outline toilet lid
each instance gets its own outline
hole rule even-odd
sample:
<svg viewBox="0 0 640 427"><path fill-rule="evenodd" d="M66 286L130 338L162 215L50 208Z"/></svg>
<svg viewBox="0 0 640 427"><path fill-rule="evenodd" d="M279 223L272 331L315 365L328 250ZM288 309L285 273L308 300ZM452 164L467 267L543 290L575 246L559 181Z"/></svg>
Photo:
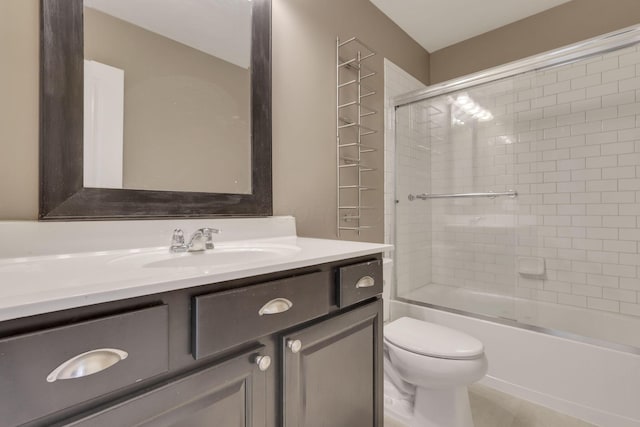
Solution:
<svg viewBox="0 0 640 427"><path fill-rule="evenodd" d="M462 332L439 325L410 318L404 317L384 325L384 337L387 342L410 352L432 357L451 359L472 359L481 355L485 351L482 342Z"/></svg>

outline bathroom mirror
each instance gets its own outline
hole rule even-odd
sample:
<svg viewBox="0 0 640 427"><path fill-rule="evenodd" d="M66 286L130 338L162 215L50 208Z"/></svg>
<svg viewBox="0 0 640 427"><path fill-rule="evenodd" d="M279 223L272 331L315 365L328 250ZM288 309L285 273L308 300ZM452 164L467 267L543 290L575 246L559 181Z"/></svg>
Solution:
<svg viewBox="0 0 640 427"><path fill-rule="evenodd" d="M270 215L272 211L271 172L271 0L191 0L187 2L148 0L41 0L41 82L40 219L144 218L178 216Z"/></svg>

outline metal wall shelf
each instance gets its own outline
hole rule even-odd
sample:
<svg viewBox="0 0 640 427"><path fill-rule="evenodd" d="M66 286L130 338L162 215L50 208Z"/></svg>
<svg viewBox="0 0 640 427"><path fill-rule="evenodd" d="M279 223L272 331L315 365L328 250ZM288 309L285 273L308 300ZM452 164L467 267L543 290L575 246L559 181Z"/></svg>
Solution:
<svg viewBox="0 0 640 427"><path fill-rule="evenodd" d="M362 110L366 110L363 114L361 111L361 116L369 115L373 114L377 114L377 110L374 109L360 103L361 102L355 101L351 101L344 104L338 105L338 109L341 109L354 106L354 107L358 107Z"/></svg>
<svg viewBox="0 0 640 427"><path fill-rule="evenodd" d="M364 210L371 210L376 208L369 206L364 206L360 205L362 206L338 206L338 209L341 210L357 209Z"/></svg>
<svg viewBox="0 0 640 427"><path fill-rule="evenodd" d="M376 110L367 106L366 101L377 92L363 84L364 81L377 74L366 66L366 61L375 56L375 52L355 37L342 41L338 38L336 42L336 129L337 151L337 232L339 237L341 231L352 231L359 235L361 230L373 228L361 222L367 219L361 212L374 208L363 204L363 192L375 190L374 188L363 184L362 174L377 170L367 165L372 160L366 158L368 154L378 150L369 144L364 143L366 137L378 132L362 120L377 114Z"/></svg>
<svg viewBox="0 0 640 427"><path fill-rule="evenodd" d="M340 230L346 230L357 231L359 234L359 231L373 228L373 226L363 226L351 227L341 226L337 228Z"/></svg>
<svg viewBox="0 0 640 427"><path fill-rule="evenodd" d="M373 152L377 151L377 149L373 147L366 145L358 143L351 143L347 144L339 144L338 147L339 148L355 147L359 148L359 153L366 153Z"/></svg>
<svg viewBox="0 0 640 427"><path fill-rule="evenodd" d="M369 172L378 170L376 168L372 168L364 165L361 165L357 163L353 163L349 164L343 164L339 165L339 168L360 168L360 172Z"/></svg>
<svg viewBox="0 0 640 427"><path fill-rule="evenodd" d="M350 189L358 189L361 191L370 191L375 190L375 188L366 186L356 185L343 185L345 186L341 186L337 187L341 190Z"/></svg>

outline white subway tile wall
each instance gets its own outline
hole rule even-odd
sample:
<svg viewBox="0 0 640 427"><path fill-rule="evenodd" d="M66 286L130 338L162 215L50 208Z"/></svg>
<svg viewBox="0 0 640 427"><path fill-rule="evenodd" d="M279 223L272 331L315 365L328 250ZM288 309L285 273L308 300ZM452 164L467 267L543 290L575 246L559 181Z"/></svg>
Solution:
<svg viewBox="0 0 640 427"><path fill-rule="evenodd" d="M640 66L640 48L633 46L568 64L501 80L397 109L395 159L393 163L393 145L387 145L387 235L392 243L391 190L396 186L398 294L433 283L635 316L640 316ZM434 193L503 192L516 189L518 197L452 199L406 200L409 193ZM517 269L519 257L537 257L544 260L544 275L520 274ZM389 87L398 74L391 67L385 74ZM388 115L387 138L392 138L392 122ZM492 118L477 119L481 111L489 111ZM403 91L400 82L394 88ZM395 163L398 169L393 183Z"/></svg>

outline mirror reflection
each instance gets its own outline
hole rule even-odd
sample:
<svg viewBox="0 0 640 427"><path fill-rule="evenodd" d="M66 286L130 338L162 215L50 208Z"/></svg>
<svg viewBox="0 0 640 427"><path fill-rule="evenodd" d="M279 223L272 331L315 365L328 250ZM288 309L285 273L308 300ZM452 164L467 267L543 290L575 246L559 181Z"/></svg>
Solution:
<svg viewBox="0 0 640 427"><path fill-rule="evenodd" d="M251 118L250 109L251 2L247 0L84 0L84 183L84 187L251 194Z"/></svg>

